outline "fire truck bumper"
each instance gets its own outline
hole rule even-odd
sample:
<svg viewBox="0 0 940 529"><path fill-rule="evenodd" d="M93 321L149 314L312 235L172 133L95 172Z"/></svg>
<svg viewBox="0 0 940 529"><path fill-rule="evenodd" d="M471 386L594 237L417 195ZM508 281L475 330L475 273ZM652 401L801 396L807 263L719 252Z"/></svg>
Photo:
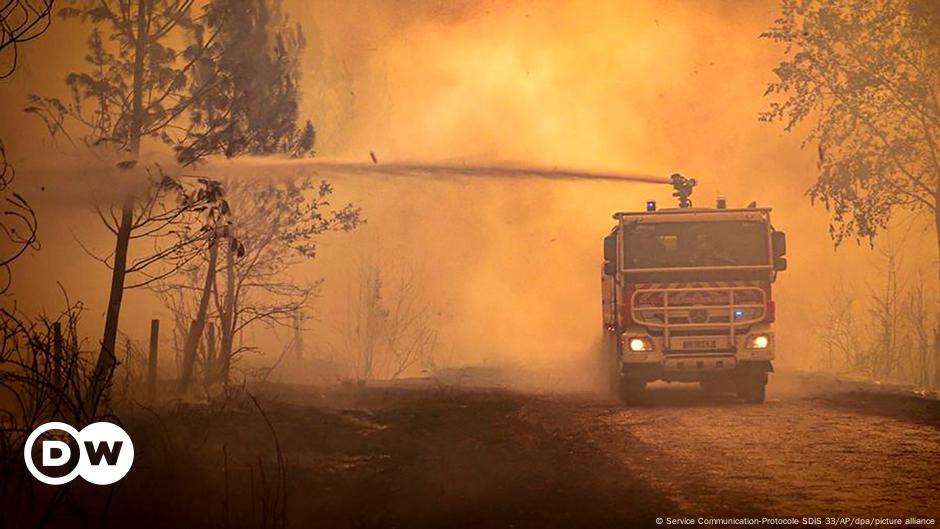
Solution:
<svg viewBox="0 0 940 529"><path fill-rule="evenodd" d="M733 343L727 338L717 340L714 336L691 336L673 340L667 348L662 337L645 337L653 347L648 351L624 351L621 358L621 372L623 376L651 381L658 380L692 382L720 378L733 377L744 372L756 371L773 372L771 361L774 357L774 346L773 333L768 330L761 329L736 338ZM702 346L711 347L705 350Z"/></svg>
<svg viewBox="0 0 940 529"><path fill-rule="evenodd" d="M625 377L647 381L663 380L670 382L696 382L705 380L726 379L733 379L743 374L755 372L773 372L773 366L769 360L757 361L738 361L733 355L721 356L712 356L670 358L661 363L650 363L622 364L621 374Z"/></svg>

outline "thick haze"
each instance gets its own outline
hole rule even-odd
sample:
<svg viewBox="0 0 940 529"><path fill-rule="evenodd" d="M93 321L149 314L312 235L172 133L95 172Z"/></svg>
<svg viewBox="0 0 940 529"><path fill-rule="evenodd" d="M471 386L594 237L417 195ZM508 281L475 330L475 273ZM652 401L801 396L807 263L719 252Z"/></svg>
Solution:
<svg viewBox="0 0 940 529"><path fill-rule="evenodd" d="M513 2L342 2L297 0L284 7L306 32L302 111L318 126L318 156L368 162L370 150L381 161L510 162L663 175L677 171L700 180L693 199L709 205L720 192L735 207L754 201L774 208L774 226L789 233L789 268L775 283L780 364L811 367L817 347L813 335L826 290L840 276L860 286L877 283L871 250L850 243L835 253L828 238L826 212L802 196L816 176L812 150L800 150L800 136L756 120L769 101L761 95L783 50L757 37L777 17L775 2ZM351 201L361 206L368 223L353 233L323 237L318 259L297 269L296 277L327 278L314 322L304 342L319 355L330 355L330 341L360 260L377 260L388 269L411 268L420 279L424 298L440 313L441 344L458 364L488 361L562 366L589 353L600 335L600 241L612 225L611 212L639 208L649 196L670 204L670 188L642 183L484 179L468 176L441 179L332 174L337 204ZM15 264L14 295L23 310L56 310L62 298L56 281L89 308L84 325L92 341L99 333L107 297L108 271L83 253L73 237L106 254L112 242L87 207L89 174L27 171L30 166L48 166L56 155L37 120L21 113L26 93L63 94L63 78L82 58L86 28L58 19L46 37L22 47L20 72L0 85L0 134L20 172L16 185L38 208L43 249ZM127 295L120 328L143 340L151 317L166 317L166 311L144 291ZM906 242L915 254L904 264L911 270L932 265L930 258L915 253L927 237L915 229ZM306 171L297 168L270 170L288 175ZM230 165L204 168L210 175Z"/></svg>

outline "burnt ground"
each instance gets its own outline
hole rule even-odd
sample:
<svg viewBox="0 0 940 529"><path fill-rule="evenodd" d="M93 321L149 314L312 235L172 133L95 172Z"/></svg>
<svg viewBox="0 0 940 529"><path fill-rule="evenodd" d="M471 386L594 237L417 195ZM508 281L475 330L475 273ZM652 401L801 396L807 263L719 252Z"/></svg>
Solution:
<svg viewBox="0 0 940 529"><path fill-rule="evenodd" d="M294 386L270 386L253 390L270 426L253 401L242 394L222 406L182 405L154 410L135 407L121 415L138 451L133 471L114 487L93 487L76 480L51 525L66 527L373 527L648 527L656 517L753 515L766 516L940 517L940 402L807 384L793 377L774 375L765 405L748 405L726 395L705 395L694 386L658 386L649 390L646 406L628 409L600 394L555 395L492 389L433 385L324 389Z"/></svg>

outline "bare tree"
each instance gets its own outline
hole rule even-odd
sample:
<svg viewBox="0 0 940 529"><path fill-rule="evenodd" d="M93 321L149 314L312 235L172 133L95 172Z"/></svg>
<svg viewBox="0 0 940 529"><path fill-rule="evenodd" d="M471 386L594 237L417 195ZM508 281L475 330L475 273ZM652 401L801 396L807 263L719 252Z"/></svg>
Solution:
<svg viewBox="0 0 940 529"><path fill-rule="evenodd" d="M0 139L0 191L5 208L0 212L0 240L7 249L0 253L0 295L8 290L12 281L11 263L31 248L38 249L39 245L36 235L38 226L35 213L25 198L10 189L15 173L13 166L8 162L6 149ZM0 79L11 76L19 63L18 45L37 38L49 28L54 0L7 0L0 5Z"/></svg>
<svg viewBox="0 0 940 529"><path fill-rule="evenodd" d="M349 205L334 209L331 203L332 187L325 182L315 183L311 179L290 180L273 180L247 177L229 181L227 199L231 211L224 225L218 229L215 248L209 247L202 259L191 264L187 271L154 285L153 288L177 317L177 325L189 330L180 332L182 347L182 367L181 388L186 389L194 377L193 367L199 362L194 338L202 335L202 329L192 329L199 320L206 327L213 319L218 318L218 347L212 365L212 373L205 373L205 378L211 382L228 380L232 362L247 349L235 346L236 337L253 325L294 327L296 315L311 303L319 289L320 281L304 282L291 277L291 269L298 264L317 257L317 236L327 231L350 231L361 222L359 209Z"/></svg>
<svg viewBox="0 0 940 529"><path fill-rule="evenodd" d="M352 282L348 287L345 321L340 324L344 327L341 331L342 347L346 355L352 358L356 380L362 381L374 378L382 337L384 321L387 316L382 295L383 285L380 268L375 263L360 267L358 280L355 284L355 291Z"/></svg>
<svg viewBox="0 0 940 529"><path fill-rule="evenodd" d="M769 85L766 94L786 96L760 115L763 121L782 121L789 132L802 122L813 119L804 143L817 145L819 177L807 195L822 202L834 217L829 231L837 245L847 238L872 239L885 228L896 208L931 214L937 238L937 273L940 278L940 76L940 3L902 0L828 2L816 0L781 0L781 15L763 37L785 45L788 57L774 71L778 80ZM936 342L935 356L940 359L940 342ZM940 366L934 377L940 381Z"/></svg>
<svg viewBox="0 0 940 529"><path fill-rule="evenodd" d="M317 256L317 236L328 231L350 231L362 222L359 209L350 204L335 209L329 201L334 189L325 180L318 183L306 178L298 180L246 180L231 183L232 222L229 228L232 238L224 247L225 257L221 280L215 282L215 302L220 324L219 379L227 381L232 363L238 352L234 347L235 336L251 325L292 326L296 315L309 305L318 290L319 282L304 284L290 278L290 269L301 261L313 259Z"/></svg>
<svg viewBox="0 0 940 529"><path fill-rule="evenodd" d="M831 370L853 370L858 366L860 353L862 349L862 339L860 325L857 314L857 301L843 282L839 283L830 292L828 296L828 305L821 329L821 338L826 350L824 368Z"/></svg>
<svg viewBox="0 0 940 529"><path fill-rule="evenodd" d="M901 310L904 319L912 339L912 345L910 349L910 361L912 369L912 380L922 386L929 386L931 379L929 368L931 361L931 345L937 337L931 335L930 323L931 317L926 286L922 276L918 276L917 280L908 289Z"/></svg>
<svg viewBox="0 0 940 529"><path fill-rule="evenodd" d="M891 378L897 373L906 344L903 334L901 308L903 288L899 279L900 263L898 246L890 245L886 249L880 250L884 263L884 283L879 287L873 288L870 297L871 306L870 311L872 335L867 356L867 366L870 376L876 379Z"/></svg>
<svg viewBox="0 0 940 529"><path fill-rule="evenodd" d="M822 367L830 370L854 372L877 379L909 382L924 386L930 385L934 336L930 325L935 316L931 309L933 304L921 270L913 277L904 272L900 257L901 244L878 245L880 261L879 282L869 285L869 296L856 297L842 282L833 288L828 297L828 308L819 332L820 338L825 347Z"/></svg>
<svg viewBox="0 0 940 529"><path fill-rule="evenodd" d="M352 359L355 377L360 381L379 377L398 378L416 365L432 366L434 362L433 356L437 345L437 331L433 317L436 313L421 295L420 283L413 271L403 268L397 278L389 285L377 260L362 264L359 270L357 283L350 285L345 318L340 324L341 347L346 356Z"/></svg>
<svg viewBox="0 0 940 529"><path fill-rule="evenodd" d="M19 194L9 189L15 174L15 169L7 162L6 153L2 140L0 140L0 192L3 196L4 206L0 214L3 218L0 222L0 244L4 249L0 255L0 295L8 290L12 282L11 264L29 249L39 249L39 243L37 237L38 221L34 211L27 201Z"/></svg>
<svg viewBox="0 0 940 529"><path fill-rule="evenodd" d="M206 265L207 270L195 314L191 322L183 348L182 368L180 382L180 390L186 390L192 378L197 355L197 351L207 320L210 298L214 285L218 256L218 234L212 234L208 243L208 261Z"/></svg>
<svg viewBox="0 0 940 529"><path fill-rule="evenodd" d="M390 297L389 308L384 323L384 340L389 356L391 378L397 378L420 362L427 363L432 356L437 340L437 330L433 325L431 307L421 298L413 271L402 271L397 287Z"/></svg>

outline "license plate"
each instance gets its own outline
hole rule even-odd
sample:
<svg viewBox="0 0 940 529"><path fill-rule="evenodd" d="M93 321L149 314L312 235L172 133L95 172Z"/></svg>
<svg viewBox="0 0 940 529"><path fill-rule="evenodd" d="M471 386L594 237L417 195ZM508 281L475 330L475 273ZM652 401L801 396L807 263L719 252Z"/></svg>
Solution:
<svg viewBox="0 0 940 529"><path fill-rule="evenodd" d="M717 344L716 340L687 340L683 342L683 349L691 349L695 350L710 349L717 349Z"/></svg>

